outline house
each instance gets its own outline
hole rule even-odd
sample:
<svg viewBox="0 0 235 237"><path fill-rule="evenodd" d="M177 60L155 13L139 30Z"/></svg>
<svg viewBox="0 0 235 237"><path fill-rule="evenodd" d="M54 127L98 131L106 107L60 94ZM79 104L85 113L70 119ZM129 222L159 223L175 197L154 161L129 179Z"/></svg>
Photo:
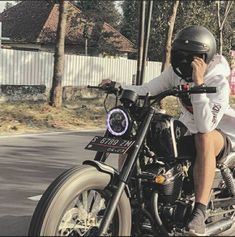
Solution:
<svg viewBox="0 0 235 237"><path fill-rule="evenodd" d="M41 1L22 1L14 6L6 10L0 14L0 20L2 23L2 36L10 38L10 41L3 42L4 46L16 49L54 52L59 12L59 4L52 3L52 1L46 0ZM90 21L88 25L86 18L79 9L70 2L68 2L68 15L66 27L65 48L65 54L84 54L87 49L88 55L97 56L101 54L109 54L105 49L111 46L116 49L116 55L125 56L132 52L136 52L133 43L110 25L105 22L101 25ZM86 26L91 36L90 39L85 38L83 34ZM99 46L104 46L103 48Z"/></svg>

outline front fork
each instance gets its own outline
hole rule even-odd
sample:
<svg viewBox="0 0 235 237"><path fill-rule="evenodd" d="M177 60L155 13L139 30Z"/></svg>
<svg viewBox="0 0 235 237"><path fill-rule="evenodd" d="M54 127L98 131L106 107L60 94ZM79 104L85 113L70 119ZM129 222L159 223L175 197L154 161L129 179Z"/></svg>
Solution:
<svg viewBox="0 0 235 237"><path fill-rule="evenodd" d="M121 171L120 171L118 187L107 206L105 213L98 230L98 236L104 236L107 231L115 213L119 200L124 190L127 183L129 177L136 161L138 153L139 152L145 138L147 132L149 128L152 118L153 117L155 112L154 108L151 107L149 112L144 121L137 136L133 151L131 155L128 159L126 159L123 167Z"/></svg>
<svg viewBox="0 0 235 237"><path fill-rule="evenodd" d="M109 153L102 152L98 151L95 156L94 160L97 161L105 162L107 158L109 155ZM108 137L109 132L108 131L107 129L104 135L104 137Z"/></svg>

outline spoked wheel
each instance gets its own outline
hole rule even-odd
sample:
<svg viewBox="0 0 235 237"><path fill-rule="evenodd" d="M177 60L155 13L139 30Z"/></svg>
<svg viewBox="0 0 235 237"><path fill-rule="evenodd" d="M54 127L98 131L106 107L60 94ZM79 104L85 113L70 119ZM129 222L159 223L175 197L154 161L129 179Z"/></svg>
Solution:
<svg viewBox="0 0 235 237"><path fill-rule="evenodd" d="M63 216L58 227L58 233L55 235L64 236L86 236L92 233L96 234L95 233L99 226L103 217L105 210L107 206L107 202L110 195L104 192L93 190L89 190L83 192L76 197L68 207ZM118 216L116 213L110 227L108 231L107 236L118 235Z"/></svg>
<svg viewBox="0 0 235 237"><path fill-rule="evenodd" d="M112 192L109 187L111 177L109 174L100 172L95 168L91 166L79 166L67 171L58 177L49 187L43 195L36 208L31 221L29 231L29 236L88 236L95 235L103 217L107 204L110 199ZM107 232L106 235L113 236L128 236L131 232L131 210L129 200L124 192L118 204L116 212Z"/></svg>

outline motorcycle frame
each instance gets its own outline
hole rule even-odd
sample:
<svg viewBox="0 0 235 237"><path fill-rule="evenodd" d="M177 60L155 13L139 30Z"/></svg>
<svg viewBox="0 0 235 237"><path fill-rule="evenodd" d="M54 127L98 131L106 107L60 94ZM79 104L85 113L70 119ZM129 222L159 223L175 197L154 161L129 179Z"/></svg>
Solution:
<svg viewBox="0 0 235 237"><path fill-rule="evenodd" d="M133 150L129 157L125 161L123 167L120 172L119 177L119 181L117 185L117 189L116 190L112 196L108 204L99 228L97 234L98 236L102 236L106 233L114 215L119 201L122 194L125 188L128 183L128 181L132 174L134 166L137 163L138 155L141 149L152 120L153 117L155 113L155 109L152 107L150 107L149 111L146 116L140 127L139 131L136 137L136 140L133 146ZM95 160L104 162L106 159L108 155L101 152L97 152L95 159ZM141 172L137 166L137 173ZM138 197L141 198L141 192Z"/></svg>

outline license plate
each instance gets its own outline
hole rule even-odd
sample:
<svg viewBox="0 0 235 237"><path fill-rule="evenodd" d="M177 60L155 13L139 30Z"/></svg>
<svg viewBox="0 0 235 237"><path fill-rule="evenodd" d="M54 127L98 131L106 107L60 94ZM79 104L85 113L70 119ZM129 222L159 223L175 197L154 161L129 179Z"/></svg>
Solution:
<svg viewBox="0 0 235 237"><path fill-rule="evenodd" d="M85 149L98 151L103 152L114 153L123 154L127 152L130 147L134 144L134 141L120 139L118 138L112 138L97 136L95 136L85 148Z"/></svg>

